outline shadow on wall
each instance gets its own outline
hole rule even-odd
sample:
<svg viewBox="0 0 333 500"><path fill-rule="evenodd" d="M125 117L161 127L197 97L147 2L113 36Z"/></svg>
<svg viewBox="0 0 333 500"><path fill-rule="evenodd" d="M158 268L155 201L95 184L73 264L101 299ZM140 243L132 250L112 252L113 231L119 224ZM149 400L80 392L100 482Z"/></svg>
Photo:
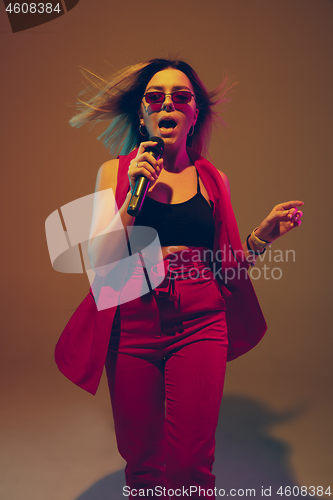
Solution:
<svg viewBox="0 0 333 500"><path fill-rule="evenodd" d="M272 499L280 500L288 496L277 494L280 487L296 487L295 494L291 494L288 498L318 498L313 496L302 496L300 489L297 495L297 484L295 480L290 462L290 446L286 443L269 435L270 427L296 418L307 409L303 407L279 413L252 399L236 396L225 396L223 400L216 435L216 457L213 471L216 476L216 488L225 490L225 496L237 498L250 496L250 492L246 495L245 490L251 488L256 490L255 497L265 498L267 496ZM124 471L119 471L106 477L97 482L75 500L125 500L122 489L125 484ZM266 496L262 492L262 486L266 491ZM237 491L230 494L231 488ZM218 494L216 498L223 498Z"/></svg>
<svg viewBox="0 0 333 500"><path fill-rule="evenodd" d="M255 489L256 497L276 499L287 498L317 498L314 496L302 495L295 479L290 461L291 449L289 444L270 435L270 429L274 426L297 418L307 410L304 406L281 412L274 411L262 403L246 397L232 396L225 396L222 403L216 435L216 446L214 470L217 489L222 488L228 493L231 489L242 490L234 498L246 497L246 489ZM285 487L296 487L293 494L289 495ZM264 495L262 488L266 490ZM283 495L277 493L279 490Z"/></svg>

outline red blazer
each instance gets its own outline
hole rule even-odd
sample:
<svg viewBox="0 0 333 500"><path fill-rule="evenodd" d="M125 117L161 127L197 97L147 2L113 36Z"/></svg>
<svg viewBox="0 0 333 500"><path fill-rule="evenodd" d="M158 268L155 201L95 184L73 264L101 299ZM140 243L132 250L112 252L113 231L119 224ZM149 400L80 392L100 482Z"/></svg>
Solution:
<svg viewBox="0 0 333 500"><path fill-rule="evenodd" d="M266 331L267 327L247 272L248 265L244 257L238 228L228 194L220 174L212 164L192 150L187 150L214 205L215 231L213 271L220 284L226 303L229 344L228 351L228 362L251 350L261 339ZM97 275L96 276L90 292L76 310L66 326L56 346L55 359L59 369L67 378L91 394L95 394L99 385L105 363L116 306L102 310L97 309L92 288L103 290L103 285L110 284L109 275L103 278ZM115 198L118 208L124 203L129 187L129 182L127 174L129 163L137 154L137 149L126 156L120 156ZM120 290L113 291L116 294L120 295Z"/></svg>

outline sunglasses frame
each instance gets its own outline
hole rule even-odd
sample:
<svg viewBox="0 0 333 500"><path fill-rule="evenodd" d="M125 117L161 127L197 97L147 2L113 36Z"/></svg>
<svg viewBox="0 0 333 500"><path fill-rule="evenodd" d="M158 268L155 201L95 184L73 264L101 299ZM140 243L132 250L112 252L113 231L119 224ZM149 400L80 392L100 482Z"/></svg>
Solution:
<svg viewBox="0 0 333 500"><path fill-rule="evenodd" d="M177 90L171 93L165 93L161 91L150 91L146 92L143 96L146 100L147 104L163 104L165 100L166 96L171 96L172 102L177 105L182 104L188 104L192 101L192 97L195 98L194 94L187 90ZM175 102L173 98L173 94L184 93L185 93L191 96L189 100L185 102ZM148 102L146 96L148 94L154 94L152 93L157 94L155 93L164 95L164 97L161 101Z"/></svg>

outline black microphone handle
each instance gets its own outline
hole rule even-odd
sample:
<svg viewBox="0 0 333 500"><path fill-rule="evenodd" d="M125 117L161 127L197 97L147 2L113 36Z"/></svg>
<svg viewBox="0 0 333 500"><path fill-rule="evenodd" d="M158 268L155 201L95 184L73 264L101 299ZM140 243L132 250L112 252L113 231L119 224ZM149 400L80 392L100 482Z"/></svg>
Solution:
<svg viewBox="0 0 333 500"><path fill-rule="evenodd" d="M139 215L146 195L148 191L150 182L145 176L139 176L136 181L136 183L128 206L127 213L130 215L135 217Z"/></svg>

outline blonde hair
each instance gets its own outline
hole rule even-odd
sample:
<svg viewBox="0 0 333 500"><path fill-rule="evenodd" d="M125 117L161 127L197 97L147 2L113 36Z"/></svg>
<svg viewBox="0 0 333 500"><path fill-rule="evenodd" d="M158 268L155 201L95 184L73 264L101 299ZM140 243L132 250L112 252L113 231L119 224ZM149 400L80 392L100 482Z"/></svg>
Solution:
<svg viewBox="0 0 333 500"><path fill-rule="evenodd" d="M157 72L170 68L182 71L190 80L195 94L196 104L199 112L193 135L188 137L186 144L200 154L206 154L211 136L213 123L219 118L223 125L226 125L214 108L220 104L224 104L230 101L229 93L234 84L229 85L227 76L220 85L211 91L207 91L204 85L194 70L184 61L168 59L154 59L146 62L128 67L114 75L109 81L101 78L84 69L84 73L91 85L79 95L78 104L78 112L69 122L74 127L79 127L89 122L96 122L104 120L110 121L110 125L98 139L103 139L103 143L113 155L127 154L137 147L143 138L139 130L140 123L138 113L144 92L148 83ZM81 96L92 91L93 94L91 98L83 100Z"/></svg>

